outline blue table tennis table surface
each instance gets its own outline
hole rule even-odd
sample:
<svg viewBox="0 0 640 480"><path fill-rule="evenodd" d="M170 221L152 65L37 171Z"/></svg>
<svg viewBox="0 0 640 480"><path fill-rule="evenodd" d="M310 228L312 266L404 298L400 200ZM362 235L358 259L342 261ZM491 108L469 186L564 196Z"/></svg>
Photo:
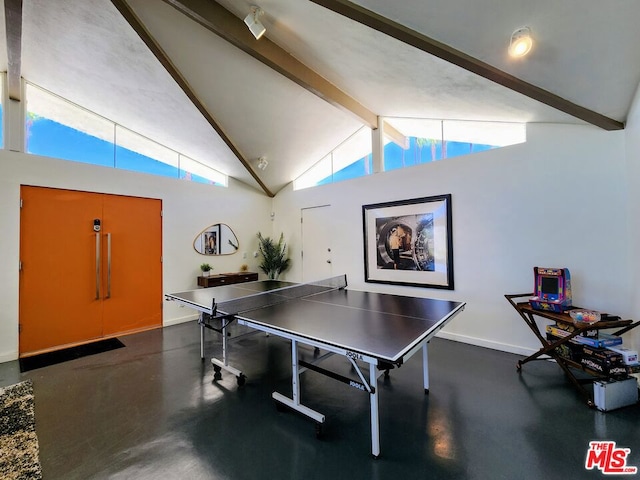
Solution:
<svg viewBox="0 0 640 480"><path fill-rule="evenodd" d="M303 297L237 314L237 318L314 341L360 353L393 363L401 363L404 356L426 337L430 337L460 311L465 307L463 302L361 291L344 288ZM274 280L260 281L188 291L167 295L170 299L178 301L204 313L213 314L230 313L214 309L216 305L227 301L298 285L294 283Z"/></svg>

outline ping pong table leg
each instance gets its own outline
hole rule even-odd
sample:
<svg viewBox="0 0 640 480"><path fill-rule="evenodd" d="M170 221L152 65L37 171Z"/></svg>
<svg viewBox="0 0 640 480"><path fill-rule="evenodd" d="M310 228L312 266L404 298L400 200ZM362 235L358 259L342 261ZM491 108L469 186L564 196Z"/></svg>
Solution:
<svg viewBox="0 0 640 480"><path fill-rule="evenodd" d="M378 394L377 382L378 374L376 365L370 363L370 382L369 382L372 392L370 396L371 432L372 454L373 458L376 459L380 457L380 440L379 429Z"/></svg>
<svg viewBox="0 0 640 480"><path fill-rule="evenodd" d="M298 362L298 351L297 346L298 342L294 339L291 339L291 351L292 373L292 397L291 399L277 392L273 392L272 397L275 401L281 403L294 410L299 412L312 419L316 422L316 434L319 435L320 431L320 425L325 422L325 417L324 415L301 404L300 391L300 370Z"/></svg>
<svg viewBox="0 0 640 480"><path fill-rule="evenodd" d="M222 361L216 358L212 358L211 361L214 367L214 380L221 380L221 370L224 370L236 376L238 386L242 386L246 383L246 378L242 371L234 367L229 364L229 350L227 330L229 324L224 322L220 331L222 339Z"/></svg>
<svg viewBox="0 0 640 480"><path fill-rule="evenodd" d="M200 349L201 359L204 360L204 338L205 332L204 334L205 329L204 322L204 313L200 311L199 315L200 337Z"/></svg>
<svg viewBox="0 0 640 480"><path fill-rule="evenodd" d="M429 393L429 380L428 357L428 345L426 341L423 346L423 378L425 395Z"/></svg>
<svg viewBox="0 0 640 480"><path fill-rule="evenodd" d="M300 405L300 376L298 361L298 354L297 343L294 339L291 342L292 374L292 399L295 405Z"/></svg>

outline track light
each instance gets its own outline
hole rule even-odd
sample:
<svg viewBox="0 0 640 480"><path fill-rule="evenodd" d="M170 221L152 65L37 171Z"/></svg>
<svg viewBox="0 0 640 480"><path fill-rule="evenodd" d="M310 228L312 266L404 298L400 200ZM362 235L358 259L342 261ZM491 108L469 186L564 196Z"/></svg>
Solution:
<svg viewBox="0 0 640 480"><path fill-rule="evenodd" d="M256 39L260 39L266 31L266 29L262 23L260 22L259 17L264 13L262 9L256 6L252 6L249 14L245 17L244 22L248 27L250 31Z"/></svg>
<svg viewBox="0 0 640 480"><path fill-rule="evenodd" d="M523 57L529 53L533 45L533 41L531 35L531 31L529 27L522 27L513 32L508 50L509 54L513 57Z"/></svg>
<svg viewBox="0 0 640 480"><path fill-rule="evenodd" d="M268 160L267 162L266 157L263 156L261 157L260 157L257 164L257 168L263 171L266 170L266 169L268 165Z"/></svg>

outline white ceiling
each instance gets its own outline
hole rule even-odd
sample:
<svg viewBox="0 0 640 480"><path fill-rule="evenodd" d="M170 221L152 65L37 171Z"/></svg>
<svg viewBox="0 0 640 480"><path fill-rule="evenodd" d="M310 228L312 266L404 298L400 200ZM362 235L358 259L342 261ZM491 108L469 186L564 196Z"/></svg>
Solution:
<svg viewBox="0 0 640 480"><path fill-rule="evenodd" d="M640 79L640 1L628 0L356 0L359 5L576 104L624 123ZM109 0L23 0L22 77L31 82L79 104L254 187L262 189ZM261 19L267 29L267 38L379 116L522 122L585 123L576 118L457 67L306 0L218 0L241 21L256 1L266 14ZM161 0L127 0L129 5L189 84L193 91L270 192L274 194L361 127L363 121L317 96L232 45ZM524 25L531 27L536 44L528 57L514 62L506 53L511 32ZM255 168L258 157L266 156L270 165L264 172ZM0 68L7 69L7 47L0 49Z"/></svg>

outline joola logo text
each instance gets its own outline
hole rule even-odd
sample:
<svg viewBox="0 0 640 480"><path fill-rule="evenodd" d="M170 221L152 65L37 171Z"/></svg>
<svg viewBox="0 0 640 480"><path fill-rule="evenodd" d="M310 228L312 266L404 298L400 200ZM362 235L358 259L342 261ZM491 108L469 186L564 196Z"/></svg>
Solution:
<svg viewBox="0 0 640 480"><path fill-rule="evenodd" d="M631 451L630 448L617 448L615 442L611 441L591 441L589 445L585 462L585 469L590 470L596 468L602 471L603 474L612 474L616 475L625 474L636 474L638 470L636 466L627 466L627 458Z"/></svg>
<svg viewBox="0 0 640 480"><path fill-rule="evenodd" d="M354 352L350 351L346 351L346 356L351 358L355 360L364 360L363 356L361 354Z"/></svg>

